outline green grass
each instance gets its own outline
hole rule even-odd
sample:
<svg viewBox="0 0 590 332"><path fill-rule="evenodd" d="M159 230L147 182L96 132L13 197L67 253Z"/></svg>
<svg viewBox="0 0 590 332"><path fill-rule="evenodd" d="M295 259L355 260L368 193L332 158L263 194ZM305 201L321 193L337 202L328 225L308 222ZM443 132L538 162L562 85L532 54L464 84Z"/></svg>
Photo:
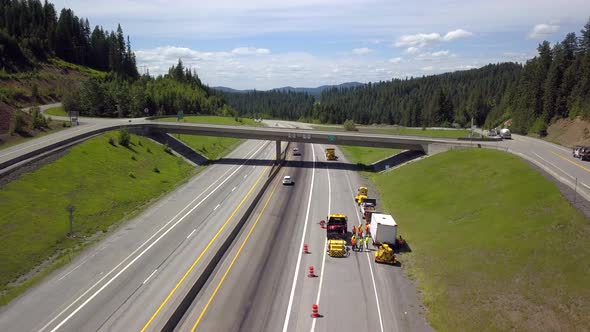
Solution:
<svg viewBox="0 0 590 332"><path fill-rule="evenodd" d="M68 116L63 107L64 106L59 106L61 107L55 107L47 109L44 113L48 115L59 116Z"/></svg>
<svg viewBox="0 0 590 332"><path fill-rule="evenodd" d="M402 151L398 149L380 148L369 147L351 146L339 146L348 161L355 164L360 163L367 165L373 164L373 163L392 156Z"/></svg>
<svg viewBox="0 0 590 332"><path fill-rule="evenodd" d="M590 326L590 222L567 202L554 184L532 169L518 157L498 151L468 149L445 152L387 173L369 175L377 187L385 210L391 213L399 224L401 234L408 240L412 252L399 257L412 278L417 279L423 301L428 308L427 318L436 330L447 331L562 330L566 331L583 330Z"/></svg>
<svg viewBox="0 0 590 332"><path fill-rule="evenodd" d="M174 135L195 150L209 159L212 160L222 157L233 150L236 146L240 144L241 140L235 138L202 136L192 135ZM185 116L182 122L231 125L261 126L262 125L251 119L214 116ZM170 117L166 118L156 119L159 121L173 122L177 121L176 117Z"/></svg>
<svg viewBox="0 0 590 332"><path fill-rule="evenodd" d="M116 147L109 144L109 137L118 138L118 132L109 132L72 148L66 155L32 173L28 173L2 187L0 191L0 274L0 303L4 304L42 276L47 270L24 281L19 278L50 258L54 258L47 268L53 268L67 262L69 257L79 251L90 242L88 238L107 231L110 226L132 216L160 195L172 189L197 171L182 159L165 152L162 146L142 137L132 136L130 149L117 145ZM68 227L68 214L65 210L69 203L75 206L74 238L67 237ZM157 167L159 172L153 171Z"/></svg>

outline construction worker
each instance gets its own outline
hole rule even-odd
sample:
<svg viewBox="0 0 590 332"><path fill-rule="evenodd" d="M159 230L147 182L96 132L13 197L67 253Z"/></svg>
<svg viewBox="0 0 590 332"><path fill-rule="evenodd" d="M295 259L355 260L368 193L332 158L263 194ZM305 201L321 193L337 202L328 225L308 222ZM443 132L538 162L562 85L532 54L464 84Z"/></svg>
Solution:
<svg viewBox="0 0 590 332"><path fill-rule="evenodd" d="M365 231L367 232L365 232L367 236L370 236L370 224L366 224Z"/></svg>
<svg viewBox="0 0 590 332"><path fill-rule="evenodd" d="M365 248L368 252L369 248L369 238L371 238L367 235L364 239L365 247Z"/></svg>
<svg viewBox="0 0 590 332"><path fill-rule="evenodd" d="M363 235L363 228L362 224L359 224L359 226L357 230L357 234L360 239Z"/></svg>
<svg viewBox="0 0 590 332"><path fill-rule="evenodd" d="M351 245L353 249L353 251L356 251L357 240L356 235L353 234L351 238Z"/></svg>
<svg viewBox="0 0 590 332"><path fill-rule="evenodd" d="M357 231L355 224L354 226L353 224L351 233L354 235L356 235Z"/></svg>

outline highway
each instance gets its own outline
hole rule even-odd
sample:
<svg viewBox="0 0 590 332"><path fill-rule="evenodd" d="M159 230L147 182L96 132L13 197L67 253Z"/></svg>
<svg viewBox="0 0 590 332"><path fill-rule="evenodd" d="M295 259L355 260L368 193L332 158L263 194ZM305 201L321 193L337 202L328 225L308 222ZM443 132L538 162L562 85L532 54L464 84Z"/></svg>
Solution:
<svg viewBox="0 0 590 332"><path fill-rule="evenodd" d="M232 248L228 252L205 288L198 296L178 327L177 331L315 331L427 331L431 330L420 315L416 292L399 267L375 264L372 258L373 252L352 252L347 258L333 258L325 254L326 231L320 228L319 221L331 213L343 213L349 217L349 227L360 222L358 208L353 199L357 187L364 183L354 171L331 169L330 162L325 161L322 145L298 144L298 148L304 153L301 157L292 156L282 173L293 176L296 183L292 186L283 186L278 182L268 190ZM311 305L317 303L322 318L311 318ZM309 265L314 266L317 278L307 278ZM303 244L308 244L311 254L302 254ZM301 161L306 161L313 167L301 167Z"/></svg>
<svg viewBox="0 0 590 332"><path fill-rule="evenodd" d="M247 141L226 157L244 160L242 164L212 165L172 193L168 195L79 256L70 264L54 272L22 296L0 310L0 331L58 331L139 330L149 319L178 281L185 277L185 286L189 284L201 274L202 270L222 241L233 228L268 176L269 166L248 166L246 161L254 159L267 160L269 165L274 157L274 144L260 141ZM173 309L172 304L184 295L185 288L178 288L178 292L168 299L168 305L163 305L160 311L163 318ZM193 269L185 276L185 272L193 265Z"/></svg>

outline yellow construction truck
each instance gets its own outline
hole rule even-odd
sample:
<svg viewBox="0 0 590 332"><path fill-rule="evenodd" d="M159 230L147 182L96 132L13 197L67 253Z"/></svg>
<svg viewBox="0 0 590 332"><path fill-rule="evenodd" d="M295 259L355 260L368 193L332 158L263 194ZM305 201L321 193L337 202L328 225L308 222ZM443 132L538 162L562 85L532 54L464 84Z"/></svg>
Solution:
<svg viewBox="0 0 590 332"><path fill-rule="evenodd" d="M335 152L335 148L333 147L327 147L325 151L326 160L337 160L338 158L338 157Z"/></svg>
<svg viewBox="0 0 590 332"><path fill-rule="evenodd" d="M362 186L358 188L357 196L356 194L355 199L355 201L360 205L367 196L368 194L368 188L364 186Z"/></svg>
<svg viewBox="0 0 590 332"><path fill-rule="evenodd" d="M327 226L327 232L326 232L328 243L328 254L332 257L343 257L347 256L346 245L347 231L348 233L347 222L347 216L342 214L332 214L328 216Z"/></svg>

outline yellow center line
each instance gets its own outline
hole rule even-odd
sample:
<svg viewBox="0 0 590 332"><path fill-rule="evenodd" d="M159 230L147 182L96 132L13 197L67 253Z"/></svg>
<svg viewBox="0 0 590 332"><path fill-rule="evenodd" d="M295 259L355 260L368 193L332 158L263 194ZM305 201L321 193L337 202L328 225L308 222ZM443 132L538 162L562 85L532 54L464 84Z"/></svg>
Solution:
<svg viewBox="0 0 590 332"><path fill-rule="evenodd" d="M251 194L264 175L266 170L270 166L266 166L256 181L243 198L239 204L210 241L205 248L197 258L175 286L170 292L141 330L141 332L145 332L146 330L157 316L172 296L194 268L202 258L217 238L227 225L233 218L237 212L246 200Z"/></svg>
<svg viewBox="0 0 590 332"><path fill-rule="evenodd" d="M583 166L575 162L568 159L569 158L564 157L561 155L550 150L546 150L549 152L566 161L573 164L578 167L588 172L590 172L590 169Z"/></svg>
<svg viewBox="0 0 590 332"><path fill-rule="evenodd" d="M245 238L224 274L215 289L199 316L192 328L190 332L194 332L202 319L207 310L226 278L240 254L251 235L253 231L256 227L259 221L267 207L277 188L280 180L275 183L275 184L270 194L263 207L259 213L254 223L247 234ZM287 168L283 168L281 175L277 178L281 179L280 178Z"/></svg>

